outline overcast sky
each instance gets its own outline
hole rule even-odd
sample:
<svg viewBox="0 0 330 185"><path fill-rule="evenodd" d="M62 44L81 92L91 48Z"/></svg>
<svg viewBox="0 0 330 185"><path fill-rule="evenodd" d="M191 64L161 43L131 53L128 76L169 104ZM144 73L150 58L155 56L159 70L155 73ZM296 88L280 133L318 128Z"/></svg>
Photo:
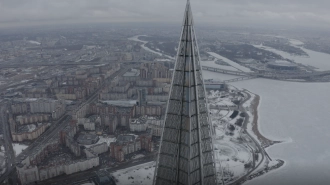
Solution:
<svg viewBox="0 0 330 185"><path fill-rule="evenodd" d="M10 25L35 24L53 23L92 22L152 22L156 21L171 22L181 22L186 0L0 0L0 27L4 27ZM281 26L292 25L322 26L330 28L330 0L191 0L195 22L202 23L211 23L217 25L234 25L239 24L250 25L267 23Z"/></svg>

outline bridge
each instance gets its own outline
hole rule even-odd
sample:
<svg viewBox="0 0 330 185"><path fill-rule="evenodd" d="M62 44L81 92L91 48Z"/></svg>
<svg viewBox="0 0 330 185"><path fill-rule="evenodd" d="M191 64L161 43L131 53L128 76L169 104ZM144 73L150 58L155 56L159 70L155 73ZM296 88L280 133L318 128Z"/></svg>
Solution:
<svg viewBox="0 0 330 185"><path fill-rule="evenodd" d="M222 81L225 83L228 83L233 82L246 80L258 78L257 76L244 76L246 77L242 77L226 80Z"/></svg>
<svg viewBox="0 0 330 185"><path fill-rule="evenodd" d="M202 66L203 71L204 70L220 73L232 75L243 76L247 76L255 74L256 73L250 73L239 71L234 71L222 69L211 67L206 66Z"/></svg>
<svg viewBox="0 0 330 185"><path fill-rule="evenodd" d="M202 69L205 70L220 73L232 75L241 76L245 76L246 78L243 77L235 79L227 80L227 82L231 82L243 80L256 78L258 77L276 79L282 80L291 79L306 79L310 78L326 76L326 75L330 75L330 70L328 71L323 71L308 73L296 73L270 72L260 73L254 72L250 72L234 71L216 68L213 67L203 66Z"/></svg>
<svg viewBox="0 0 330 185"><path fill-rule="evenodd" d="M245 77L241 77L227 80L221 81L207 81L203 84L210 86L208 87L213 86L217 86L221 87L221 85L232 82L242 81L252 79L259 78L256 76L247 76Z"/></svg>

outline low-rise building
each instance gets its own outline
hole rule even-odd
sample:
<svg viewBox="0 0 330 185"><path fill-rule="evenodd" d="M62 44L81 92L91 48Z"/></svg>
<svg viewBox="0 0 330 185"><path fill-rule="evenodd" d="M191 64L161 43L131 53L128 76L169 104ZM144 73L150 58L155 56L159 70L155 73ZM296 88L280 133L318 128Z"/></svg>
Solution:
<svg viewBox="0 0 330 185"><path fill-rule="evenodd" d="M148 126L147 120L147 116L141 116L143 117L135 118L130 118L129 123L129 127L131 132L139 132L146 131Z"/></svg>
<svg viewBox="0 0 330 185"><path fill-rule="evenodd" d="M162 135L164 124L164 120L154 119L149 119L148 121L150 122L148 122L150 129L151 127L151 133L153 136L160 137Z"/></svg>
<svg viewBox="0 0 330 185"><path fill-rule="evenodd" d="M13 132L12 135L12 140L16 142L20 142L26 140L33 140L39 137L50 125L51 124L36 124L38 125L33 127L37 127L35 129L31 131L27 130L17 132Z"/></svg>
<svg viewBox="0 0 330 185"><path fill-rule="evenodd" d="M152 136L140 136L136 138L134 135L119 135L116 142L110 143L110 156L114 158L118 161L124 161L125 159L125 155L144 149L147 151L152 152L153 150L153 143L151 137Z"/></svg>
<svg viewBox="0 0 330 185"><path fill-rule="evenodd" d="M29 114L25 115L22 115L16 116L16 122L22 125L24 124L28 124L42 122L48 122L49 120L49 115L47 114Z"/></svg>

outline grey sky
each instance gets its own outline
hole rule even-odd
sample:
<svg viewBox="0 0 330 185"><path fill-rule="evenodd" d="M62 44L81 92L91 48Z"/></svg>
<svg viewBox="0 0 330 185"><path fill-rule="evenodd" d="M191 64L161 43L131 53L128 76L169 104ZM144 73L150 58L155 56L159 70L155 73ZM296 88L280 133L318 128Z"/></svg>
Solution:
<svg viewBox="0 0 330 185"><path fill-rule="evenodd" d="M67 22L102 22L106 21L113 22L117 22L162 21L166 22L181 21L186 0L0 0L0 27L9 25L30 24L56 23ZM313 25L330 27L330 14L329 10L330 4L330 0L231 0L191 0L193 12L196 21L200 23L227 24L257 24L268 23L280 25Z"/></svg>

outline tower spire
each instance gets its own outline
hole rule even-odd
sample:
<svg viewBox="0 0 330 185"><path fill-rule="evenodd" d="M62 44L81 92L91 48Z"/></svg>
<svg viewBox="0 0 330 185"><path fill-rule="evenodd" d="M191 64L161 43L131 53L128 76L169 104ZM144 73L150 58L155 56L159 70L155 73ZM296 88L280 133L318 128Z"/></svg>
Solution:
<svg viewBox="0 0 330 185"><path fill-rule="evenodd" d="M165 116L165 121L157 163L155 171L154 185L180 184L187 185L200 184L211 185L216 184L216 176L212 142L211 133L211 127L209 123L206 98L198 47L193 24L193 17L189 0L187 0L182 29L174 71L170 93Z"/></svg>

